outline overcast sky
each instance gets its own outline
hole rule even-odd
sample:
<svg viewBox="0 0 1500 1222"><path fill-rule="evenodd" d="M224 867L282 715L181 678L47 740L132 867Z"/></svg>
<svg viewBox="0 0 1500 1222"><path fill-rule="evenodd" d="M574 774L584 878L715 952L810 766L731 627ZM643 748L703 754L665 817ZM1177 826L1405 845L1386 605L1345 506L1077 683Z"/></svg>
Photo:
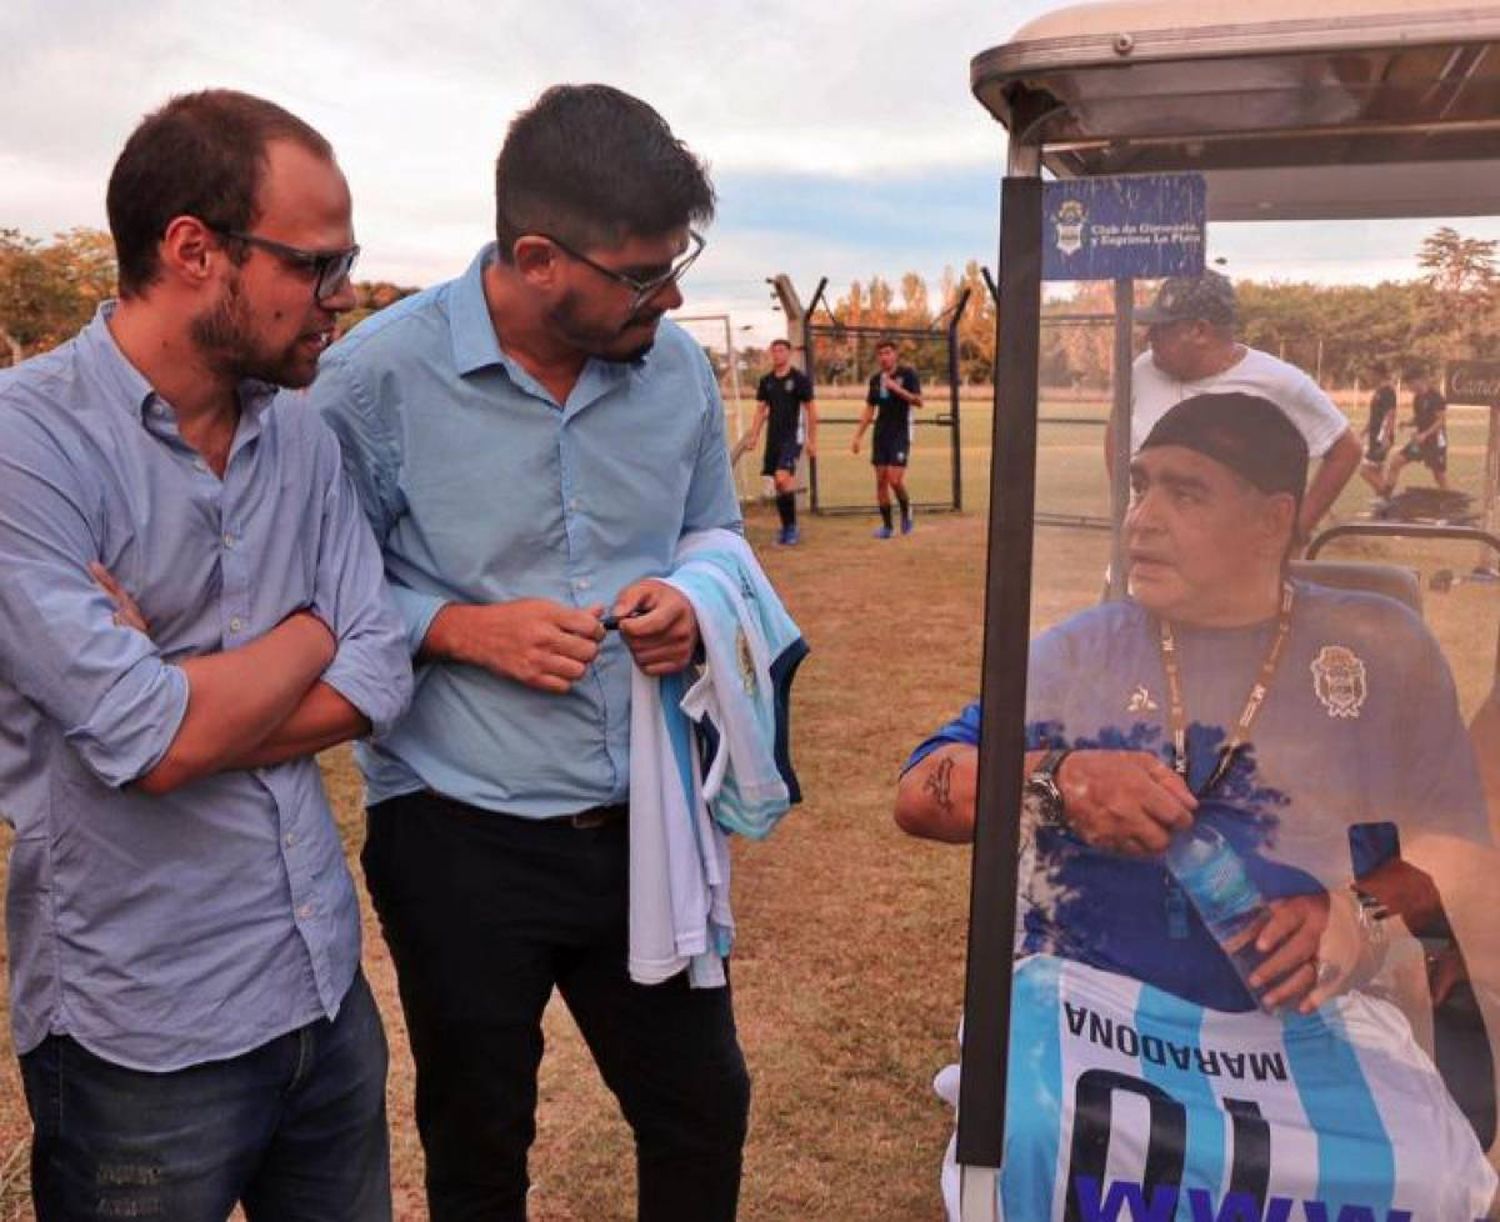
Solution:
<svg viewBox="0 0 1500 1222"><path fill-rule="evenodd" d="M945 266L994 262L1003 134L968 90L969 61L1056 1L825 0L812 6L783 0L449 0L424 6L381 0L259 0L0 0L0 225L40 237L77 225L104 227L104 188L113 159L139 117L174 92L222 84L267 96L306 118L332 141L353 187L363 277L424 285L460 272L490 233L491 165L508 119L550 83L593 80L611 83L649 100L713 169L721 206L705 255L686 285L689 312L729 312L761 340L780 330L764 278L786 270L806 297L823 274L836 295L854 278L919 271L934 284ZM1412 254L1433 221L1367 226L1217 226L1209 245L1237 276L1359 280L1414 273Z"/></svg>

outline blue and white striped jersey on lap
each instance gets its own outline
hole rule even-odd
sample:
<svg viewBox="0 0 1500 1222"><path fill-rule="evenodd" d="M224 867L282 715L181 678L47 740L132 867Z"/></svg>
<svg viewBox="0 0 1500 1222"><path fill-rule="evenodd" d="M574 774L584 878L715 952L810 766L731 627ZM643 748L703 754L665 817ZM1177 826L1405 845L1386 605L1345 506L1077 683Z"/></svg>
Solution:
<svg viewBox="0 0 1500 1222"><path fill-rule="evenodd" d="M1207 1010L1129 978L1040 954L1019 962L1015 979L1001 1213L1010 1222L1467 1222L1485 1217L1496 1194L1497 1176L1399 1010L1382 1000L1352 992L1307 1016ZM957 1219L958 1173L951 1144L942 1175L950 1218ZM938 1091L953 1104L957 1098L957 1066L938 1075Z"/></svg>

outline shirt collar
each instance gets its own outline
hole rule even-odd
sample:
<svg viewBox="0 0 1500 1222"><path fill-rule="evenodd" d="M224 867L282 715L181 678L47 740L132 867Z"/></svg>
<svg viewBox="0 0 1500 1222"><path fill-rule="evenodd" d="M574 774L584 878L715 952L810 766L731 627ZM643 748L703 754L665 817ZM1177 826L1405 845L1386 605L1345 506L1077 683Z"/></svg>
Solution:
<svg viewBox="0 0 1500 1222"><path fill-rule="evenodd" d="M463 376L483 368L505 363L485 296L483 278L485 268L496 255L496 243L490 243L480 250L464 273L454 285L450 301L449 318L455 366L459 375Z"/></svg>
<svg viewBox="0 0 1500 1222"><path fill-rule="evenodd" d="M100 303L93 318L79 335L78 343L88 363L119 395L109 397L111 401L141 419L156 398L156 393L146 378L122 353L107 325L118 304L114 299Z"/></svg>
<svg viewBox="0 0 1500 1222"><path fill-rule="evenodd" d="M501 366L516 385L539 397L550 400L546 392L525 369L502 350L484 291L484 271L496 256L497 244L489 243L480 250L462 276L453 283L449 313L451 337L456 370L461 377L481 369ZM639 372L650 358L650 354L641 360L625 364L589 358L586 362L567 410L572 415Z"/></svg>

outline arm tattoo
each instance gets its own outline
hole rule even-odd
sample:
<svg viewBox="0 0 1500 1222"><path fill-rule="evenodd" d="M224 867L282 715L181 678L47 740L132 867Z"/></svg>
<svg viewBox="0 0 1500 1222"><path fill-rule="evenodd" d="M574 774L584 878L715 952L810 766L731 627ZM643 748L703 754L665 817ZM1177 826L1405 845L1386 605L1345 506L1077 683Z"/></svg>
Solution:
<svg viewBox="0 0 1500 1222"><path fill-rule="evenodd" d="M932 796L938 807L945 817L952 817L953 807L951 792L952 774L956 762L950 755L939 760L934 768L923 783L923 789Z"/></svg>

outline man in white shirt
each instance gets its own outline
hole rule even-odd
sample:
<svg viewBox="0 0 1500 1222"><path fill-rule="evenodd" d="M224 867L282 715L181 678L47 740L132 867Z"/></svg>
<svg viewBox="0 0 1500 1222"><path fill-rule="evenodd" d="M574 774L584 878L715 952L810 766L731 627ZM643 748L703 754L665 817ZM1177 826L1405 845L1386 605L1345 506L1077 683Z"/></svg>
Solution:
<svg viewBox="0 0 1500 1222"><path fill-rule="evenodd" d="M1136 321L1147 326L1150 349L1135 360L1132 370L1131 451L1136 452L1156 422L1177 403L1200 394L1240 392L1267 398L1281 408L1303 435L1316 467L1303 499L1298 522L1299 538L1308 538L1360 464L1362 448L1346 417L1306 373L1272 355L1246 346L1236 339L1237 310L1233 285L1224 275L1209 270L1200 277L1170 278L1163 283L1153 304L1136 313ZM1106 430L1106 467L1113 449L1113 428Z"/></svg>

